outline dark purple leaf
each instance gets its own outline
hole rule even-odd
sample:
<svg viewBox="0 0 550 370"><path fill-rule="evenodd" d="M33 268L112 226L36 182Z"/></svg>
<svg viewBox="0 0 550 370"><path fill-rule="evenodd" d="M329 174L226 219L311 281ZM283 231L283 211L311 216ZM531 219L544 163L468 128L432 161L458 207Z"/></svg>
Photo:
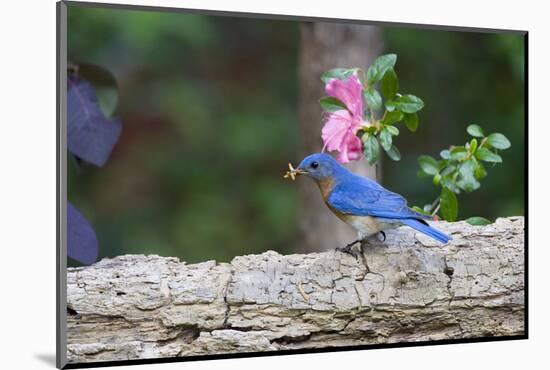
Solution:
<svg viewBox="0 0 550 370"><path fill-rule="evenodd" d="M99 107L96 94L92 86L87 82L75 76L71 76L68 80L68 94L67 98L68 108L68 150L76 156L88 162L97 166L103 166L109 157L121 133L122 126L119 120L111 119L106 118L104 114Z"/></svg>
<svg viewBox="0 0 550 370"><path fill-rule="evenodd" d="M91 264L96 261L98 254L98 243L95 231L81 213L68 202L67 211L67 236L68 256L84 264Z"/></svg>
<svg viewBox="0 0 550 370"><path fill-rule="evenodd" d="M117 105L118 99L118 89L117 82L113 74L105 68L94 64L84 63L79 63L77 69L78 76L91 84L96 94L99 106L106 117L111 117Z"/></svg>

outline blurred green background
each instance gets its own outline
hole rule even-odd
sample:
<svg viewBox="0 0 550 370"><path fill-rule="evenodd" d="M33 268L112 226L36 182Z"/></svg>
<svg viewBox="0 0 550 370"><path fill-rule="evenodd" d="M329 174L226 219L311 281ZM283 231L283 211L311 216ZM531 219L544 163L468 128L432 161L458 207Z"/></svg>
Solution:
<svg viewBox="0 0 550 370"><path fill-rule="evenodd" d="M70 61L97 64L113 72L119 84L119 104L115 113L123 122L123 132L107 165L101 169L86 165L79 168L69 161L68 176L68 198L90 221L97 233L100 244L100 258L130 253L140 253L176 256L190 262L212 259L227 261L237 255L260 252L271 249L284 253L293 253L297 232L296 185L281 178L288 162L298 163L297 112L297 72L300 35L300 22L93 8L70 5L68 9L68 55ZM466 126L471 123L481 124L486 133L501 132L511 140L512 148L502 153L505 163L488 168L489 176L482 180L482 187L473 193L460 195L460 219L475 215L490 218L524 214L524 90L523 37L518 35L418 30L406 28L383 27L384 51L398 54L397 71L403 91L412 93L424 99L425 107L420 113L420 128L415 135L403 129L396 142L404 158L399 162L385 160L383 166L383 185L407 196L410 205L422 205L433 200L438 192L429 179L418 179L416 157L421 154L436 155L451 144L463 144L467 139Z"/></svg>

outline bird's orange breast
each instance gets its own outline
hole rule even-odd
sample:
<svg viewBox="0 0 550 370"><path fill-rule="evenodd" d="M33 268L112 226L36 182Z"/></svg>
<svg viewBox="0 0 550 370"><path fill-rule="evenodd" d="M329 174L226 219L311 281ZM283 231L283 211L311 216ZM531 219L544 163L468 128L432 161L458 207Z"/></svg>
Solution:
<svg viewBox="0 0 550 370"><path fill-rule="evenodd" d="M327 199L334 187L334 179L332 178L326 178L318 181L317 183L322 195L324 200L326 201Z"/></svg>

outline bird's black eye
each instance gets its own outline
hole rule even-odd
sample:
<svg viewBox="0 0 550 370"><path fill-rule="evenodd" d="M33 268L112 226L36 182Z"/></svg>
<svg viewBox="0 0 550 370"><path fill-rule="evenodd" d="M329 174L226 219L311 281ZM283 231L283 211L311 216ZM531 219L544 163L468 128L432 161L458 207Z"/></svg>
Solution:
<svg viewBox="0 0 550 370"><path fill-rule="evenodd" d="M319 165L319 163L315 161L316 162L312 162L311 164L311 168L316 169Z"/></svg>

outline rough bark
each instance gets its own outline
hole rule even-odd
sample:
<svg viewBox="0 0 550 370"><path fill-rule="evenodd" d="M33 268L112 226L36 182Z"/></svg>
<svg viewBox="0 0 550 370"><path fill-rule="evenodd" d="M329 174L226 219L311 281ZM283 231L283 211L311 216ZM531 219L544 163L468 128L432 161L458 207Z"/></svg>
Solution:
<svg viewBox="0 0 550 370"><path fill-rule="evenodd" d="M68 362L82 362L250 352L448 339L524 334L524 223L522 217L500 218L492 225L474 227L463 222L451 223L438 222L436 226L452 235L453 240L444 246L410 229L402 228L388 232L386 243L374 242L364 249L370 272L364 260L334 251L301 255L297 254L284 256L272 251L261 254L235 257L231 263L206 262L189 265L169 257L130 255L102 260L90 267L68 268Z"/></svg>
<svg viewBox="0 0 550 370"><path fill-rule="evenodd" d="M361 67L365 70L380 52L382 46L380 29L373 26L316 22L303 24L301 30L300 59L299 69L300 91L300 102L299 119L301 158L311 153L321 151L322 145L320 136L322 125L322 111L318 101L325 93L320 77L323 72L336 67L347 68ZM343 240L352 240L356 235L346 225L334 222L333 217L328 210L319 196L317 189L309 183L301 182L299 186L301 209L302 215L298 218L303 222L300 226L301 236L299 246L301 252L323 251L332 249ZM366 161L359 161L348 165L354 172L375 179L381 177L377 175L377 166L369 166ZM311 230L318 230L313 234Z"/></svg>

